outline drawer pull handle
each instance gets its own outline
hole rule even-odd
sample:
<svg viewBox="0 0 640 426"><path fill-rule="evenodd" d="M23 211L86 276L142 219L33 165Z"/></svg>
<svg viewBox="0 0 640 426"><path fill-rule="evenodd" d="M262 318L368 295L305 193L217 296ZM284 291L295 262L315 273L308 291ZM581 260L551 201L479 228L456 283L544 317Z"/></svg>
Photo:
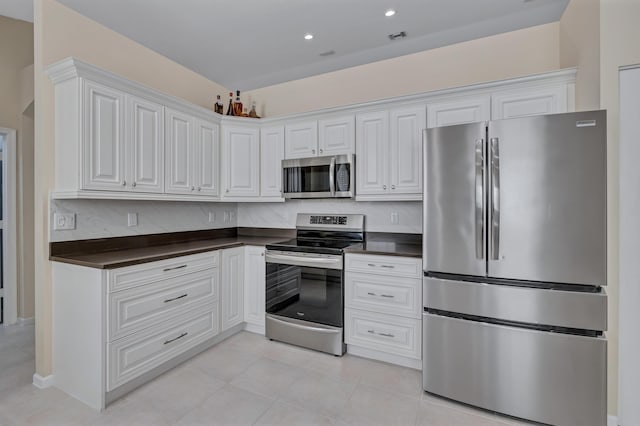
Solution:
<svg viewBox="0 0 640 426"><path fill-rule="evenodd" d="M367 330L368 333L372 334L376 334L374 330Z"/></svg>
<svg viewBox="0 0 640 426"><path fill-rule="evenodd" d="M163 271L166 272L173 270L182 269L182 268L186 268L187 266L186 264L175 267L165 268L164 267Z"/></svg>
<svg viewBox="0 0 640 426"><path fill-rule="evenodd" d="M395 337L393 334L387 333L376 333L381 336L388 337L392 338Z"/></svg>
<svg viewBox="0 0 640 426"><path fill-rule="evenodd" d="M368 263L368 266L372 267L376 267L376 265L371 263Z"/></svg>
<svg viewBox="0 0 640 426"><path fill-rule="evenodd" d="M390 268L392 269L396 267L392 265L381 265L381 267L386 268Z"/></svg>
<svg viewBox="0 0 640 426"><path fill-rule="evenodd" d="M179 296L172 298L164 300L164 303L168 303L179 299L184 298L188 296L188 293L186 293Z"/></svg>
<svg viewBox="0 0 640 426"><path fill-rule="evenodd" d="M164 345L166 345L171 343L188 335L188 332L183 332L182 334L172 339L168 340L164 342Z"/></svg>
<svg viewBox="0 0 640 426"><path fill-rule="evenodd" d="M372 296L376 296L376 294L372 292L368 292L367 294Z"/></svg>
<svg viewBox="0 0 640 426"><path fill-rule="evenodd" d="M393 298L396 296L392 295L382 294L381 297L388 298Z"/></svg>

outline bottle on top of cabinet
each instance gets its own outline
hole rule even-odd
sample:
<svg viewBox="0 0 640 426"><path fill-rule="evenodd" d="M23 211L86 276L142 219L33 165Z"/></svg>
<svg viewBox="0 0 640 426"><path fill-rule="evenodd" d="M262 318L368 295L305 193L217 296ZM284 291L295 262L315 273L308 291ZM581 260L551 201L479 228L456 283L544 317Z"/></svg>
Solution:
<svg viewBox="0 0 640 426"><path fill-rule="evenodd" d="M219 114L223 114L224 106L222 101L221 100L221 96L219 95L217 95L217 99L214 105L214 112Z"/></svg>

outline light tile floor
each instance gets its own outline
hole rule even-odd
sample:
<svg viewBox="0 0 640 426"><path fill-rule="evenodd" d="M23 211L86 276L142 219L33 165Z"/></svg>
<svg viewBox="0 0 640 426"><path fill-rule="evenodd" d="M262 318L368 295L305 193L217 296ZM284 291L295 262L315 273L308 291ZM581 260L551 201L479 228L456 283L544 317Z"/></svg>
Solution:
<svg viewBox="0 0 640 426"><path fill-rule="evenodd" d="M279 425L404 425L451 426L455 425L494 426L521 425L525 423L449 401L424 393L421 388L421 375L418 371L347 355L340 358L271 341L254 334L243 332L232 337L113 403L102 413L96 412L55 388L39 390L31 385L34 363L34 326L0 327L0 425Z"/></svg>

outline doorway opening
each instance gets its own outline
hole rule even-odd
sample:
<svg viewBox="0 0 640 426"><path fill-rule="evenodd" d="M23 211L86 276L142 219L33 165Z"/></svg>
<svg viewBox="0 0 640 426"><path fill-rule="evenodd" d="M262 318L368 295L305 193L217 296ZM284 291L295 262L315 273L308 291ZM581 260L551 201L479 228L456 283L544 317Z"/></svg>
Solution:
<svg viewBox="0 0 640 426"><path fill-rule="evenodd" d="M13 129L0 128L0 324L14 324L17 320L17 286L16 267L17 263L16 242L16 173L15 169L16 133Z"/></svg>

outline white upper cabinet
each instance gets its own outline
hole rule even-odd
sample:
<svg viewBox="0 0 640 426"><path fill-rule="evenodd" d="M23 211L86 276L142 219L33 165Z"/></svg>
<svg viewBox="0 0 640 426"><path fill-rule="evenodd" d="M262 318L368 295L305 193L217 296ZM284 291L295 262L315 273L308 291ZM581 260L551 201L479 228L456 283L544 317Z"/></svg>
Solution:
<svg viewBox="0 0 640 426"><path fill-rule="evenodd" d="M568 85L563 84L557 86L537 88L516 89L494 92L491 97L491 118L495 120L521 117L525 116L549 114L567 112L574 109L569 107L568 98Z"/></svg>
<svg viewBox="0 0 640 426"><path fill-rule="evenodd" d="M426 109L424 105L414 107L394 109L390 111L390 165L390 189L392 194L422 194L422 139L424 130L426 126Z"/></svg>
<svg viewBox="0 0 640 426"><path fill-rule="evenodd" d="M219 196L219 178L220 156L219 129L219 125L201 120L196 120L196 144L194 152L195 170L194 184L198 195L204 195L216 197Z"/></svg>
<svg viewBox="0 0 640 426"><path fill-rule="evenodd" d="M313 157L318 155L318 129L317 120L290 124L285 125L285 159L291 159L298 158Z"/></svg>
<svg viewBox="0 0 640 426"><path fill-rule="evenodd" d="M260 148L259 129L254 126L223 126L222 157L223 197L258 197L260 193Z"/></svg>
<svg viewBox="0 0 640 426"><path fill-rule="evenodd" d="M85 146L83 151L83 177L82 188L93 190L108 190L123 191L127 190L127 183L125 177L125 154L126 148L124 134L124 93L96 83L85 81L83 86L85 107L84 112L84 134ZM65 167L61 163L58 167Z"/></svg>
<svg viewBox="0 0 640 426"><path fill-rule="evenodd" d="M422 133L426 126L426 107L422 105L405 108L396 108L390 110L359 114L356 119L356 152L357 164L356 197L360 200L420 200L422 195Z"/></svg>
<svg viewBox="0 0 640 426"><path fill-rule="evenodd" d="M427 127L429 128L468 123L487 121L491 119L491 98L488 94L483 96L467 97L459 99L435 102L427 104Z"/></svg>
<svg viewBox="0 0 640 426"><path fill-rule="evenodd" d="M335 118L318 120L318 131L319 135L318 144L318 156L332 155L351 154L355 152L355 119L354 114Z"/></svg>
<svg viewBox="0 0 640 426"><path fill-rule="evenodd" d="M194 124L194 119L189 115L172 109L166 108L166 165L165 169L166 185L165 192L176 194L191 194L195 192L195 188L193 180L193 160L194 156L193 151L194 144L193 140Z"/></svg>
<svg viewBox="0 0 640 426"><path fill-rule="evenodd" d="M356 118L356 195L373 195L386 194L389 189L388 179L389 175L389 157L388 153L389 127L389 115L387 111L378 111L369 113L358 114Z"/></svg>
<svg viewBox="0 0 640 426"><path fill-rule="evenodd" d="M164 123L163 106L131 95L127 95L126 123L128 146L127 157L125 161L127 172L127 186L140 192L162 193L164 189Z"/></svg>
<svg viewBox="0 0 640 426"><path fill-rule="evenodd" d="M282 168L281 163L284 156L284 126L273 126L261 128L260 145L260 197L282 197Z"/></svg>

